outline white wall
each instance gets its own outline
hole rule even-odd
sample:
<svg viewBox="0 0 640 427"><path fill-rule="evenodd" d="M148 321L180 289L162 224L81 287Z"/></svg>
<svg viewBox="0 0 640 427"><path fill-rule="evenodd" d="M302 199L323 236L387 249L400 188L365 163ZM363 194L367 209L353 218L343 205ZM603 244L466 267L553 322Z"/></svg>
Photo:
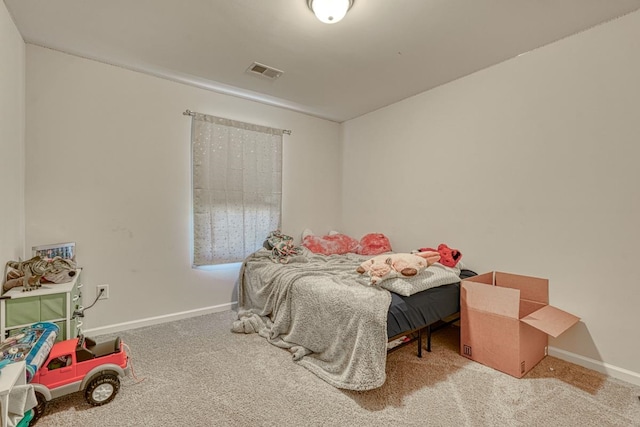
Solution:
<svg viewBox="0 0 640 427"><path fill-rule="evenodd" d="M640 324L640 279L636 267L640 238L640 169L637 164L640 157L640 49L640 12L626 16L351 121L344 124L343 221L345 230L356 237L372 230L388 233L394 249L403 251L444 242L463 251L463 261L479 273L498 270L550 278L551 304L582 317L581 323L550 343L560 356L571 357L586 365L594 364L640 383L640 343L637 329Z"/></svg>
<svg viewBox="0 0 640 427"><path fill-rule="evenodd" d="M283 231L298 238L305 226L327 230L336 225L340 210L340 163L334 162L340 155L340 125L290 111L205 90L27 44L26 54L27 120L26 238L27 246L67 241L76 241L78 261L83 268L84 302L86 306L94 299L96 284L110 284L110 297L86 312L85 326L93 330L155 317L201 310L227 309L235 299L234 286L238 273L238 264L211 271L191 268L190 199L190 117L182 115L186 109L268 126L292 130L292 136L284 136Z"/></svg>
<svg viewBox="0 0 640 427"><path fill-rule="evenodd" d="M25 73L25 45L6 8L4 2L0 2L0 189L0 264L4 270L4 263L24 256L24 223L25 185L24 181L25 147L24 135Z"/></svg>

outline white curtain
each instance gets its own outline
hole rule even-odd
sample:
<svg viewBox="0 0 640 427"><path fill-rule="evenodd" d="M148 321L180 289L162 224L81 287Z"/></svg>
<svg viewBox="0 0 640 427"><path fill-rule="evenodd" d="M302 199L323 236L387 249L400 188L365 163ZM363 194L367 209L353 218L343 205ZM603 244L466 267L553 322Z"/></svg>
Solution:
<svg viewBox="0 0 640 427"><path fill-rule="evenodd" d="M282 130L269 128L191 112L192 118L192 160L194 255L193 265L198 266L242 261L246 256L260 248L269 232L280 228L282 188Z"/></svg>

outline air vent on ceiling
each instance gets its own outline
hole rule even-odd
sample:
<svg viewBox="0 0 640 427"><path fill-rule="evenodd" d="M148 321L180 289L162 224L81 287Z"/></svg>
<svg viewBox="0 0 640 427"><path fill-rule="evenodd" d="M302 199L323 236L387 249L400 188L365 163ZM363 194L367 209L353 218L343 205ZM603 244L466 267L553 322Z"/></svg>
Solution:
<svg viewBox="0 0 640 427"><path fill-rule="evenodd" d="M247 73L255 75L272 80L280 77L283 73L283 71L255 62L246 70Z"/></svg>

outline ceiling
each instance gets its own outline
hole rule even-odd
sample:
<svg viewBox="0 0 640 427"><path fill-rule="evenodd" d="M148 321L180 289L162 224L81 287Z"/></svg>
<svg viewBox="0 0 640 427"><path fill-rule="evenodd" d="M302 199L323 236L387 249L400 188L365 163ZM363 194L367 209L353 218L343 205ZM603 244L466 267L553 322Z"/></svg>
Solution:
<svg viewBox="0 0 640 427"><path fill-rule="evenodd" d="M234 95L287 108L341 123L589 28L640 8L640 0L357 0L342 22L330 25L319 22L302 0L3 0L26 42ZM274 81L245 72L254 61L282 70L284 74Z"/></svg>

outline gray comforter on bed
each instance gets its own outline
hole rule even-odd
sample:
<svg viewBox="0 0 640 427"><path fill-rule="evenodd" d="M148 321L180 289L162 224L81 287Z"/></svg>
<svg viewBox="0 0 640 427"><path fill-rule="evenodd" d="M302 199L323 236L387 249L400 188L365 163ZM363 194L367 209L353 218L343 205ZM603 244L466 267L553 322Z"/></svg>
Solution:
<svg viewBox="0 0 640 427"><path fill-rule="evenodd" d="M248 257L243 264L239 280L239 304L238 319L232 326L233 332L258 333L274 345L289 349L293 356L293 360L335 387L354 390L368 390L382 386L385 381L387 313L391 299L389 291L368 285L368 278L357 273L355 269L365 258L354 254L329 256L316 255L305 249L303 255L292 258L287 265L275 263L269 258L270 251L262 249Z"/></svg>

